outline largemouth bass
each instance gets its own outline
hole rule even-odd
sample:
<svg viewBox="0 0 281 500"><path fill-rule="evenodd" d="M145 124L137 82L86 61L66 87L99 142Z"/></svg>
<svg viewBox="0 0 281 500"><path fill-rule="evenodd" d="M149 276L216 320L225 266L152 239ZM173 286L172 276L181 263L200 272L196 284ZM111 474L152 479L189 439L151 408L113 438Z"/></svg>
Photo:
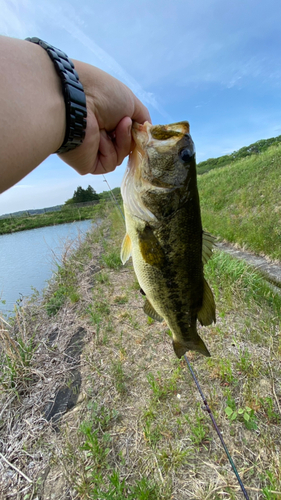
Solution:
<svg viewBox="0 0 281 500"><path fill-rule="evenodd" d="M172 333L174 350L179 359L188 350L194 350L206 356L210 356L209 351L197 332L197 319L203 325L209 325L215 321L215 305L212 292L204 277L203 265L212 255L213 237L202 231L201 217L196 175L195 150L189 131L189 122L183 122L162 126L153 126L146 121L143 126L134 122L133 131L135 147L130 155L127 168L122 183L121 190L124 206L126 225L126 231L121 250L121 259L123 264L132 256L134 269L142 291L146 296L144 311L147 315L159 321L165 320Z"/></svg>

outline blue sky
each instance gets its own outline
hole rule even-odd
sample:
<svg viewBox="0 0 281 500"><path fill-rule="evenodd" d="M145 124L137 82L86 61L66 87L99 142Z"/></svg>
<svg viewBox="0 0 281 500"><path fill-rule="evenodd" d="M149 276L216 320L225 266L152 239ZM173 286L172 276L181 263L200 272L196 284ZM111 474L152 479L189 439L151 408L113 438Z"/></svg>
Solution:
<svg viewBox="0 0 281 500"><path fill-rule="evenodd" d="M105 1L89 0L80 1L0 0L0 34L19 38L38 36L66 52L70 58L79 59L99 67L121 80L130 87L149 109L154 124L188 120L196 147L198 161L226 154L258 140L281 135L281 0L269 0L262 2L255 0L238 0L234 1L216 0L109 0ZM53 154L33 172L15 186L0 196L0 214L34 208L39 208L60 204L71 197L78 184L86 188L90 183L97 192L107 189L102 176L80 176ZM125 168L125 163L114 172L106 176L111 187L120 186Z"/></svg>

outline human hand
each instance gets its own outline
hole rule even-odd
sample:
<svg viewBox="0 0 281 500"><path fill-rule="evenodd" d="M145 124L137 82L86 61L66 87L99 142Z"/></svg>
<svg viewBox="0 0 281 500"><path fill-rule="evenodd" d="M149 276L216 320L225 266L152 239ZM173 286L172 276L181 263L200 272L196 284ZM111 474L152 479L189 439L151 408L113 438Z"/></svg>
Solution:
<svg viewBox="0 0 281 500"><path fill-rule="evenodd" d="M132 121L142 123L147 120L151 122L151 118L147 109L126 85L98 68L79 61L73 61L80 80L84 88L87 104L87 125L85 138L82 145L70 152L59 155L61 159L74 168L79 173L83 175L88 173L99 174L110 172L114 170L116 166L121 164L124 159L131 151L133 144L131 131Z"/></svg>

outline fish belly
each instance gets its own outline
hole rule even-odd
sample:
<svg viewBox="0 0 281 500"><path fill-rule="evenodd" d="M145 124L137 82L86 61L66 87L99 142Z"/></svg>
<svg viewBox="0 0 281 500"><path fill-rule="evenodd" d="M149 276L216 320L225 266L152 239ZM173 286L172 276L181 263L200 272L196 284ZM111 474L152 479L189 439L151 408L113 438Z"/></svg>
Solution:
<svg viewBox="0 0 281 500"><path fill-rule="evenodd" d="M188 350L196 350L208 356L208 350L198 335L196 327L197 314L202 306L203 294L202 234L200 214L191 213L183 208L172 217L159 223L154 226L138 219L129 223L129 234L133 243L132 248L132 254L134 269L140 285L152 307L160 317L164 319L172 332L173 336L173 344L176 354L179 358Z"/></svg>

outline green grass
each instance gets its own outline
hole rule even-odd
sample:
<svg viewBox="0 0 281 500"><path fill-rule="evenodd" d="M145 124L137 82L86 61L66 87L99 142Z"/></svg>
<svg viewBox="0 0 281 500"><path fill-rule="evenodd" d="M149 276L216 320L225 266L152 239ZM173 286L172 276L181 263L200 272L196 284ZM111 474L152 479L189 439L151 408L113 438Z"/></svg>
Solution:
<svg viewBox="0 0 281 500"><path fill-rule="evenodd" d="M35 332L27 332L24 323L25 321L24 312L20 307L15 310L15 316L11 320L11 325L10 329L6 324L0 324L0 346L2 345L0 352L0 394L1 392L1 386L6 392L12 390L18 397L23 391L25 386L29 385L33 379L32 362L39 344L35 340ZM15 330L14 334L11 333Z"/></svg>
<svg viewBox="0 0 281 500"><path fill-rule="evenodd" d="M281 206L280 176L281 160L281 146L269 148L266 152L243 159L198 177L198 183L202 215L203 227L212 234L233 243L237 243L257 253L263 254L275 259L281 260L281 226L280 222Z"/></svg>
<svg viewBox="0 0 281 500"><path fill-rule="evenodd" d="M61 210L52 212L28 216L10 217L6 219L0 219L0 235L20 231L42 227L73 222L74 221L79 221L89 219L97 218L98 216L102 216L107 202L102 200L98 205L92 206L80 207L64 206Z"/></svg>
<svg viewBox="0 0 281 500"><path fill-rule="evenodd" d="M246 147L244 147L228 155L223 156L216 158L211 158L198 164L197 169L199 174L204 174L209 171L215 168L220 168L247 157L257 155L266 151L273 145L279 145L281 141L281 136L276 137L264 140L260 140Z"/></svg>
<svg viewBox="0 0 281 500"><path fill-rule="evenodd" d="M223 293L223 299L224 305L220 312L223 313L225 308L226 312L229 307L233 307L233 303L237 303L238 299L242 300L246 304L255 308L260 306L265 314L269 310L274 319L279 316L281 308L281 297L259 273L243 261L238 260L231 256L223 252L216 251L211 259L205 267L205 274L208 280L212 285L215 295L218 299ZM248 356L244 351L244 358ZM246 358L242 362L247 363Z"/></svg>
<svg viewBox="0 0 281 500"><path fill-rule="evenodd" d="M143 301L130 262L123 268L106 265L104 255L118 255L124 231L123 223L115 212L104 222L58 270L51 288L51 293L21 321L27 365L19 374L31 388L10 404L10 399L21 386L19 376L14 380L15 388L4 387L1 406L7 409L0 423L0 436L7 450L18 457L16 467L36 481L48 465L51 470L44 484L59 485L58 475L66 486L52 493L54 498L62 498L63 491L70 491L73 498L90 499L168 500L172 498L192 500L238 499L238 486L208 415L202 408L202 402L184 361L175 357L166 324L148 321L142 310ZM217 324L198 329L213 356L209 359L190 351L188 356L250 497L254 500L278 498L281 487L280 437L281 423L280 405L281 313L281 297L264 279L249 266L217 250L205 268L206 277L214 292L217 309ZM81 397L75 408L67 412L61 420L59 433L42 423L41 414L54 389L54 377L58 388L64 379L69 380L72 367L65 358L64 351L72 335L80 325L85 329L85 343L79 366L82 376ZM60 294L63 301L53 316L47 317L46 308L53 295L59 306ZM54 345L49 345L45 338L55 327L60 331ZM22 476L15 475L14 487L29 487ZM9 476L4 494L10 491L13 478ZM20 432L26 439L22 445L17 439ZM78 301L72 301L73 294L80 297ZM34 395L46 388L36 400ZM36 465L29 467L30 460Z"/></svg>
<svg viewBox="0 0 281 500"><path fill-rule="evenodd" d="M55 316L68 299L73 303L79 302L80 298L78 290L78 283L74 262L73 262L75 258L74 255L62 266L58 265L58 269L56 273L56 278L46 294L45 308L48 316Z"/></svg>

